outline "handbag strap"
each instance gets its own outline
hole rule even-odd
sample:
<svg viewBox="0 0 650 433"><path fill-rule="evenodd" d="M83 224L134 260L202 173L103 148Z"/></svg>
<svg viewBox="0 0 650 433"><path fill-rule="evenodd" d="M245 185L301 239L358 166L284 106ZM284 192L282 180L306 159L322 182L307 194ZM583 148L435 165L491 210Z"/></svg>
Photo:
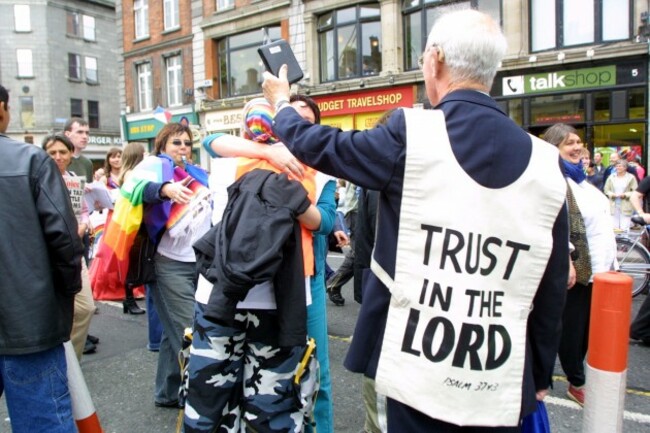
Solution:
<svg viewBox="0 0 650 433"><path fill-rule="evenodd" d="M580 211L576 200L570 185L567 183L567 199L569 214L570 240L578 253L578 258L573 262L576 270L576 281L584 286L588 284L592 274L591 262L584 220Z"/></svg>

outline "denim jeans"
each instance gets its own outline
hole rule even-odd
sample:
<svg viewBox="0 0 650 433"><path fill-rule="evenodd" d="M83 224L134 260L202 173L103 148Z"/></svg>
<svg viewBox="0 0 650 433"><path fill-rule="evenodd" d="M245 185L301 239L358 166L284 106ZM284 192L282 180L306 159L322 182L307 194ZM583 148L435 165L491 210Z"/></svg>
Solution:
<svg viewBox="0 0 650 433"><path fill-rule="evenodd" d="M152 285L151 292L155 306L163 328L163 333L160 345L156 377L154 401L158 403L169 404L178 401L178 393L181 382L181 373L178 361L178 354L181 349L184 329L192 326L192 322L194 310L194 295L196 288L196 262L181 262L156 254L155 259L156 285Z"/></svg>
<svg viewBox="0 0 650 433"><path fill-rule="evenodd" d="M0 395L5 392L7 406L13 433L76 433L77 429L72 414L71 400L67 380L67 367L63 345L62 344L46 351L25 355L8 355L0 356Z"/></svg>
<svg viewBox="0 0 650 433"><path fill-rule="evenodd" d="M315 431L319 433L330 433L334 432L333 406L329 360L326 302L325 282L322 272L311 278L311 285L312 303L307 308L307 327L308 335L316 340L317 349L316 353L320 366L319 376L320 382L320 388L316 398L313 415L316 425L315 429L310 425L306 427L305 432L310 433Z"/></svg>

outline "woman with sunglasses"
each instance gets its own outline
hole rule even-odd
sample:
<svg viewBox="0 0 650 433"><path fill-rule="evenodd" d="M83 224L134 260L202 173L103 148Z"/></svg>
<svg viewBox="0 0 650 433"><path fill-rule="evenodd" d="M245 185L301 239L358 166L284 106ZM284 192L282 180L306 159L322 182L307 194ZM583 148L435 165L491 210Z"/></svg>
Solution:
<svg viewBox="0 0 650 433"><path fill-rule="evenodd" d="M184 329L192 324L196 275L196 258L191 245L210 228L211 197L207 187L207 173L201 168L190 163L192 146L191 132L187 126L179 123L172 123L164 126L155 139L153 155L143 159L125 180L121 188L121 197L116 203L112 222L105 236L104 243L115 250L117 257L127 257L138 231L154 245L153 265L156 284L151 287L151 294L163 327L163 335L160 345L155 387L154 404L159 407L178 407L178 392L180 384L180 371L177 356L181 348ZM125 275L129 267L128 259L122 259L121 268Z"/></svg>
<svg viewBox="0 0 650 433"><path fill-rule="evenodd" d="M198 167L190 164L192 147L191 132L188 127L179 123L173 123L165 126L156 137L153 156L147 158L134 170L134 178L146 160L154 158L162 162L162 168L171 170L168 175L164 170L163 183L150 182L145 189L144 198L145 205L143 217L145 222L154 218L161 209L169 209L167 220L163 230L156 234L157 248L155 263L156 284L151 293L163 326L163 335L160 347L154 399L157 407L177 407L180 382L180 370L177 357L181 347L184 330L192 324L196 283L196 258L191 245L209 229L211 216L210 197L207 188L207 173ZM173 225L174 220L184 210L186 229L179 232Z"/></svg>

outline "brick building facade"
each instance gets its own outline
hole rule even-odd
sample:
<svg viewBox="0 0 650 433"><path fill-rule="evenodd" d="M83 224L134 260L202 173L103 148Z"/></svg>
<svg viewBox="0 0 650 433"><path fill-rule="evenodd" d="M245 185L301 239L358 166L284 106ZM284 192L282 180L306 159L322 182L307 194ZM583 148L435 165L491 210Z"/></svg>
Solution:
<svg viewBox="0 0 650 433"><path fill-rule="evenodd" d="M578 129L590 148L608 152L632 149L643 155L643 162L647 164L648 39L650 35L648 3L642 0L558 1L536 0L449 0L435 1L378 0L372 1L323 0L177 0L187 15L179 31L168 33L161 30L161 2L130 0L122 2L124 22L124 96L126 111L139 114L137 70L138 62L151 62L153 78L152 99L164 102L165 90L161 59L171 51L180 50L183 60L183 85L189 89L184 103L189 108L191 103L202 133L221 131L238 133L241 107L251 98L260 95L263 67L255 51L265 40L283 38L289 41L304 72L304 79L293 86L293 91L311 95L323 107L323 122L344 129L368 127L386 110L394 106L428 107L418 60L436 16L450 9L472 7L490 14L502 25L509 47L491 91L505 112L523 128L537 134L555 122L569 122ZM145 40L134 38L134 5L150 3L151 37ZM194 69L188 70L190 58Z"/></svg>

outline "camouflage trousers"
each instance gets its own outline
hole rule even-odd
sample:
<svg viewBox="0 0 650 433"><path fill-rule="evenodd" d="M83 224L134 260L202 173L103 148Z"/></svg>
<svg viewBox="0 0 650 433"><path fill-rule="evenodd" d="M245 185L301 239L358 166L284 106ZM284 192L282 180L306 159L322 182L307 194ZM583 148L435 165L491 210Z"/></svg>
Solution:
<svg viewBox="0 0 650 433"><path fill-rule="evenodd" d="M254 432L302 432L310 416L313 400L318 388L318 367L315 356L311 356L309 366L300 377L297 385L294 379L304 356L306 347L282 347L272 344L277 338L278 327L276 311L248 310L238 310L233 328L221 326L205 319L203 315L204 305L196 303L193 335L186 384L187 397L184 418L184 433L213 432L225 433Z"/></svg>

